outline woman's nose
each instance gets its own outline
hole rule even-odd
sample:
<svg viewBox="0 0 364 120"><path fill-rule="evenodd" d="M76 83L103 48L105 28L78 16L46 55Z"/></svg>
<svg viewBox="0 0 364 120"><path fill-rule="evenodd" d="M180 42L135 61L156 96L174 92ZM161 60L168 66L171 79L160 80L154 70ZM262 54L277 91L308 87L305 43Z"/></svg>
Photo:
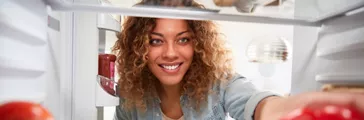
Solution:
<svg viewBox="0 0 364 120"><path fill-rule="evenodd" d="M178 51L177 51L175 46L174 43L168 43L167 46L166 46L164 51L162 57L167 60L172 61L178 58Z"/></svg>

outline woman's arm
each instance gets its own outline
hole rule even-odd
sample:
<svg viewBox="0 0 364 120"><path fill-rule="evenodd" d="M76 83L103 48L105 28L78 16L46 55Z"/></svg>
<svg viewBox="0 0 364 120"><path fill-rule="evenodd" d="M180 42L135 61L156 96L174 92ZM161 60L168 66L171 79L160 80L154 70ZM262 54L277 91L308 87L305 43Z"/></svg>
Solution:
<svg viewBox="0 0 364 120"><path fill-rule="evenodd" d="M224 92L223 93L223 100L225 112L228 112L231 117L235 119L242 120L254 120L254 119L255 110L260 102L266 98L270 98L270 96L278 96L280 95L269 91L261 91L255 87L253 83L250 81L239 75L236 75L233 79L229 80L227 85L226 87L222 87ZM263 105L265 110L265 105Z"/></svg>
<svg viewBox="0 0 364 120"><path fill-rule="evenodd" d="M232 118L238 119L253 120L278 120L282 117L286 115L296 109L305 107L312 108L321 108L327 105L332 105L352 107L360 111L360 114L364 115L364 93L333 92L313 92L303 93L298 95L283 97L278 94L273 93L268 91L261 91L256 88L251 82L243 77L238 75L228 82L227 86L224 90L223 98L224 108L229 114Z"/></svg>
<svg viewBox="0 0 364 120"><path fill-rule="evenodd" d="M282 101L283 98L278 96L270 96L272 97L268 97L259 102L259 103L256 108L254 114L254 120L265 120L268 118L264 118L263 115L270 116L271 118L274 117L270 115L274 114L271 112L274 112L274 105L276 105L281 104L278 102Z"/></svg>

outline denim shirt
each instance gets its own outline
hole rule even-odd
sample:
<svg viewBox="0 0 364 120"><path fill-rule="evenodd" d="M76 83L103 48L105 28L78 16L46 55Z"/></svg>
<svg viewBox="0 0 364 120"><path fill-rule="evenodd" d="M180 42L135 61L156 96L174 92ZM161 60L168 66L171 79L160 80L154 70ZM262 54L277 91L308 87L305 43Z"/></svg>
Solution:
<svg viewBox="0 0 364 120"><path fill-rule="evenodd" d="M262 91L257 89L252 83L252 82L237 74L230 80L226 83L217 85L211 89L216 92L208 95L208 99L206 105L198 112L192 108L187 106L188 100L185 95L181 96L180 104L182 108L183 114L185 120L225 120L227 113L233 118L237 120L253 120L254 111L259 102L263 99L270 96L279 95L269 91ZM153 103L147 104L147 110L144 114L136 109L136 108L128 111L124 111L120 106L116 106L115 120L162 120L162 115L160 105L160 100L156 99Z"/></svg>

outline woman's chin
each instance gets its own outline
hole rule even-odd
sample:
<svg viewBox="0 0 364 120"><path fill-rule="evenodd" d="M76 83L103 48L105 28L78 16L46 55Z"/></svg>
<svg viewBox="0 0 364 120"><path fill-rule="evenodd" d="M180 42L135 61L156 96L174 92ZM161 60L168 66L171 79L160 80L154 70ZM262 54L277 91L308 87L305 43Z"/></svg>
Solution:
<svg viewBox="0 0 364 120"><path fill-rule="evenodd" d="M182 80L181 81L182 77L181 79L174 78L176 79L170 78L166 78L168 79L164 79L160 80L160 83L163 85L168 86L172 86L179 85Z"/></svg>
<svg viewBox="0 0 364 120"><path fill-rule="evenodd" d="M179 85L181 82L183 78L183 75L175 75L171 76L163 75L161 76L157 77L160 83L164 86L172 86Z"/></svg>
<svg viewBox="0 0 364 120"><path fill-rule="evenodd" d="M179 85L180 82L178 82L180 81L176 82L172 81L174 82L170 81L164 81L166 82L161 82L162 85L167 86L172 86Z"/></svg>

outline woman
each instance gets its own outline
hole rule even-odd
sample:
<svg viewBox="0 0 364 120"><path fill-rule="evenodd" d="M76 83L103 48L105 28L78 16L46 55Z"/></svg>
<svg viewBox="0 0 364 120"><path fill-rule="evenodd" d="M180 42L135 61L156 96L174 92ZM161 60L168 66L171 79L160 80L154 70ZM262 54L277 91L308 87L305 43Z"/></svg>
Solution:
<svg viewBox="0 0 364 120"><path fill-rule="evenodd" d="M240 120L244 119L247 120L275 120L295 109L305 106L318 106L328 103L340 105L354 105L363 110L363 103L359 103L359 100L363 100L363 95L332 93L308 93L296 96L286 97L282 97L268 91L260 91L248 80L232 71L230 61L229 51L224 48L224 43L214 23L210 21L197 21L174 19L128 17L123 25L123 30L118 36L118 40L113 48L117 54L118 69L120 77L119 84L120 101L120 106L116 107L116 112L115 119L119 120L144 119L148 120L159 119L167 120L172 119L184 120L225 119L225 113L229 113L230 117ZM203 8L203 6L193 2L186 2L194 7ZM146 0L138 4L150 4ZM184 4L174 4L174 6L179 6ZM172 4L158 3L159 4L168 5Z"/></svg>

